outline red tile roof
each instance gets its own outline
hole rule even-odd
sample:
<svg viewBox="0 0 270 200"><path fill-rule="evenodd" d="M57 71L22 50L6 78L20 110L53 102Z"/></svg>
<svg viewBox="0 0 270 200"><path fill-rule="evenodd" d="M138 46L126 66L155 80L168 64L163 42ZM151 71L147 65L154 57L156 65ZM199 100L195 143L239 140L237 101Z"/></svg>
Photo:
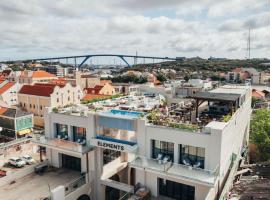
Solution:
<svg viewBox="0 0 270 200"><path fill-rule="evenodd" d="M85 88L84 90L86 94L99 94L100 90L104 87L100 85L97 85L93 88Z"/></svg>
<svg viewBox="0 0 270 200"><path fill-rule="evenodd" d="M12 82L8 82L8 83L4 85L4 86L0 88L0 94L2 94L10 88L16 83Z"/></svg>
<svg viewBox="0 0 270 200"><path fill-rule="evenodd" d="M33 85L23 85L19 92L19 94L25 94L30 95L41 96L50 97L50 96L53 92L56 85L48 84L37 84Z"/></svg>

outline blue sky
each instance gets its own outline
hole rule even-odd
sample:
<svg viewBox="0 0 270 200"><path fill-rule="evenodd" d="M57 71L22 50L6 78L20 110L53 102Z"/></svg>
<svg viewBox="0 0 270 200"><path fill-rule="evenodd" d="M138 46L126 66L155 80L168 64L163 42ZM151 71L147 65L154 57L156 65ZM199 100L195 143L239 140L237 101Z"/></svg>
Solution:
<svg viewBox="0 0 270 200"><path fill-rule="evenodd" d="M93 0L89 1L81 0L74 1L70 0L0 0L0 24L1 28L0 37L0 60L7 60L33 58L40 57L103 53L135 54L136 50L140 55L167 56L180 56L193 57L198 56L206 58L210 56L219 57L238 58L243 59L246 55L246 48L248 28L251 28L251 57L270 57L270 0L193 0Z"/></svg>

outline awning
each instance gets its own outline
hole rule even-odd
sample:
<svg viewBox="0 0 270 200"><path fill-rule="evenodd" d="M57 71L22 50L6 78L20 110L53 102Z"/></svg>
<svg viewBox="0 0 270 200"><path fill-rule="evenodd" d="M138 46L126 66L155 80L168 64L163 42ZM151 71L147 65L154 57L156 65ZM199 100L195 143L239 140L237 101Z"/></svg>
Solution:
<svg viewBox="0 0 270 200"><path fill-rule="evenodd" d="M17 134L21 136L21 135L25 135L26 134L31 133L31 129L23 129L25 130L18 131L18 133Z"/></svg>

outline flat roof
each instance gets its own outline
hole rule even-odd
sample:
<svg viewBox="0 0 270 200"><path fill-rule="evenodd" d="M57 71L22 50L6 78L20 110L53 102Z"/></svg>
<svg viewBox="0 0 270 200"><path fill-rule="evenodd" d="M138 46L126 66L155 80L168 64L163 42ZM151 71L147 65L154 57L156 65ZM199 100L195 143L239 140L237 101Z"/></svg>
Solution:
<svg viewBox="0 0 270 200"><path fill-rule="evenodd" d="M224 101L236 101L242 96L239 94L221 93L207 92L206 92L199 92L193 95L191 95L192 98L199 99L211 100Z"/></svg>

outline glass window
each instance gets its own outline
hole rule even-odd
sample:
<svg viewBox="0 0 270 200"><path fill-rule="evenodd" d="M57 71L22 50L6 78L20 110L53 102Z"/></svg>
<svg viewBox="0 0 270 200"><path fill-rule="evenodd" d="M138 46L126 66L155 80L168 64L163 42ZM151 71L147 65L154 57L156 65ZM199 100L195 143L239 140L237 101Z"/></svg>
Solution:
<svg viewBox="0 0 270 200"><path fill-rule="evenodd" d="M154 140L152 140L152 158L155 159L156 159L161 156L163 157L159 159L164 159L166 156L170 159L168 160L173 162L174 158L174 143L162 141Z"/></svg>
<svg viewBox="0 0 270 200"><path fill-rule="evenodd" d="M180 154L179 163L182 164L188 165L199 168L204 168L205 158L205 148L197 147L186 145L180 145Z"/></svg>
<svg viewBox="0 0 270 200"><path fill-rule="evenodd" d="M86 139L86 129L82 127L78 127L74 126L72 127L73 131L73 141L81 143L84 143Z"/></svg>
<svg viewBox="0 0 270 200"><path fill-rule="evenodd" d="M60 124L56 123L56 136L62 138L66 138L68 135L68 125Z"/></svg>

